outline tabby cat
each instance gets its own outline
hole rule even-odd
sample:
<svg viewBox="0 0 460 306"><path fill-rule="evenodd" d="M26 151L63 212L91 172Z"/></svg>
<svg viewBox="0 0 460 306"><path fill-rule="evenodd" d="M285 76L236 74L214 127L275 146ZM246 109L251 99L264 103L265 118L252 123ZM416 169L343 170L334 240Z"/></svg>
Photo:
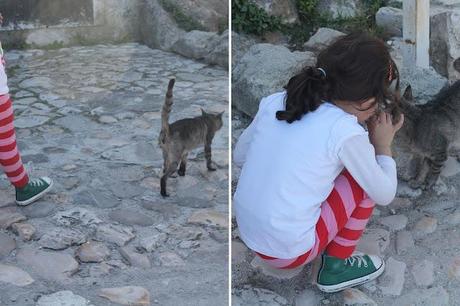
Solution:
<svg viewBox="0 0 460 306"><path fill-rule="evenodd" d="M399 142L407 144L413 152L414 157L412 161L412 165L415 169L414 175L409 182L410 186L414 188L425 188L432 187L437 180L448 155L452 155L460 159L460 80L449 87L441 91L436 97L426 104L422 105L414 105L413 100L412 91L410 86L407 87L400 102L401 109L406 115L406 120L400 136Z"/></svg>
<svg viewBox="0 0 460 306"><path fill-rule="evenodd" d="M211 146L214 135L223 126L222 116L223 112L216 114L208 113L201 109L202 113L199 117L182 119L170 124L168 122L173 102L173 87L176 79L170 79L161 116L162 126L159 138L159 144L163 152L164 164L163 173L160 184L161 190L161 195L164 197L168 196L166 189L167 178L176 171L179 165L178 174L184 177L186 169L187 156L190 151L204 145L206 163L208 171L215 171L216 169L213 165L211 158Z"/></svg>

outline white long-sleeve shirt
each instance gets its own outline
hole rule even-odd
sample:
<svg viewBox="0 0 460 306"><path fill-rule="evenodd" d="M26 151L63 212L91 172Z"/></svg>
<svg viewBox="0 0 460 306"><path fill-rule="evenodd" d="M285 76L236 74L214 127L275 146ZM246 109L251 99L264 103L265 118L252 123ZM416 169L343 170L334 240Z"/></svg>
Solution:
<svg viewBox="0 0 460 306"><path fill-rule="evenodd" d="M1 47L1 42L0 45L0 95L4 95L9 93L9 89L7 85L7 76L5 70L2 46Z"/></svg>
<svg viewBox="0 0 460 306"><path fill-rule="evenodd" d="M345 112L331 103L324 103L314 112L309 113L300 120L291 124L275 119L276 111L284 109L284 91L263 99L254 120L241 135L233 151L233 162L243 167L233 201L241 238L252 249L266 255L281 258L292 258L300 255L312 248L315 237L315 226L319 217L321 204L328 196L332 190L335 178L345 167L374 202L383 205L389 204L395 197L397 182L395 161L390 157L381 155L377 156L365 130L359 124L356 117Z"/></svg>

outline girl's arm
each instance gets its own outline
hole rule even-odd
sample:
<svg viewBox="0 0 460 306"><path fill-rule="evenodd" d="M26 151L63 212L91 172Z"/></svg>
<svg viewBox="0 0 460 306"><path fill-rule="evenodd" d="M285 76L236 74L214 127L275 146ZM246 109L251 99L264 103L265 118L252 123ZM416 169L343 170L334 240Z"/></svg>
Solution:
<svg viewBox="0 0 460 306"><path fill-rule="evenodd" d="M396 195L397 183L397 179L396 164L392 157L385 155L375 155L375 150L373 145L371 144L367 135L358 135L350 138L345 141L339 153L339 157L342 162L351 175L364 190L372 200L381 205L386 205L390 204Z"/></svg>

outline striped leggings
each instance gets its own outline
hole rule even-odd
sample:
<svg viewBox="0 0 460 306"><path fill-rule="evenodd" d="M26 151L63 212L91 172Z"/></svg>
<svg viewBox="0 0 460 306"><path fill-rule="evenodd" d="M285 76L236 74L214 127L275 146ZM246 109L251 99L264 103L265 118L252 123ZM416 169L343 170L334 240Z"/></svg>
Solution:
<svg viewBox="0 0 460 306"><path fill-rule="evenodd" d="M7 94L0 96L0 164L3 170L6 174L10 182L16 187L22 187L28 184L29 179L25 169L22 163L20 155L17 147L14 126L14 119L12 103L10 96Z"/></svg>
<svg viewBox="0 0 460 306"><path fill-rule="evenodd" d="M287 259L281 259L272 257L257 253L269 266L280 269L286 269L295 268L310 262L324 251L329 255L344 259L349 257L353 253L367 223L372 213L375 204L347 171L345 170L336 178L332 192L321 206L321 212L320 217L316 225L316 237L314 246L307 252L295 258Z"/></svg>

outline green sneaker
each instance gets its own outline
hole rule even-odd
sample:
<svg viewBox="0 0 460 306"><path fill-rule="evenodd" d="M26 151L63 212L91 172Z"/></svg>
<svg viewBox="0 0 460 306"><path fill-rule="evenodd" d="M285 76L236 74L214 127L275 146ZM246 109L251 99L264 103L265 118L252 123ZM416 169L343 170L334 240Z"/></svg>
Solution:
<svg viewBox="0 0 460 306"><path fill-rule="evenodd" d="M53 181L47 177L41 177L41 178L30 180L28 184L24 187L20 188L16 188L16 203L22 206L27 205L39 199L50 190L53 185Z"/></svg>
<svg viewBox="0 0 460 306"><path fill-rule="evenodd" d="M385 263L380 257L373 255L368 255L360 253L356 253L346 259L342 259L324 254L322 257L322 265L319 271L317 281L317 285L320 290L328 293L335 292L367 282L376 278L383 273L385 267Z"/></svg>

